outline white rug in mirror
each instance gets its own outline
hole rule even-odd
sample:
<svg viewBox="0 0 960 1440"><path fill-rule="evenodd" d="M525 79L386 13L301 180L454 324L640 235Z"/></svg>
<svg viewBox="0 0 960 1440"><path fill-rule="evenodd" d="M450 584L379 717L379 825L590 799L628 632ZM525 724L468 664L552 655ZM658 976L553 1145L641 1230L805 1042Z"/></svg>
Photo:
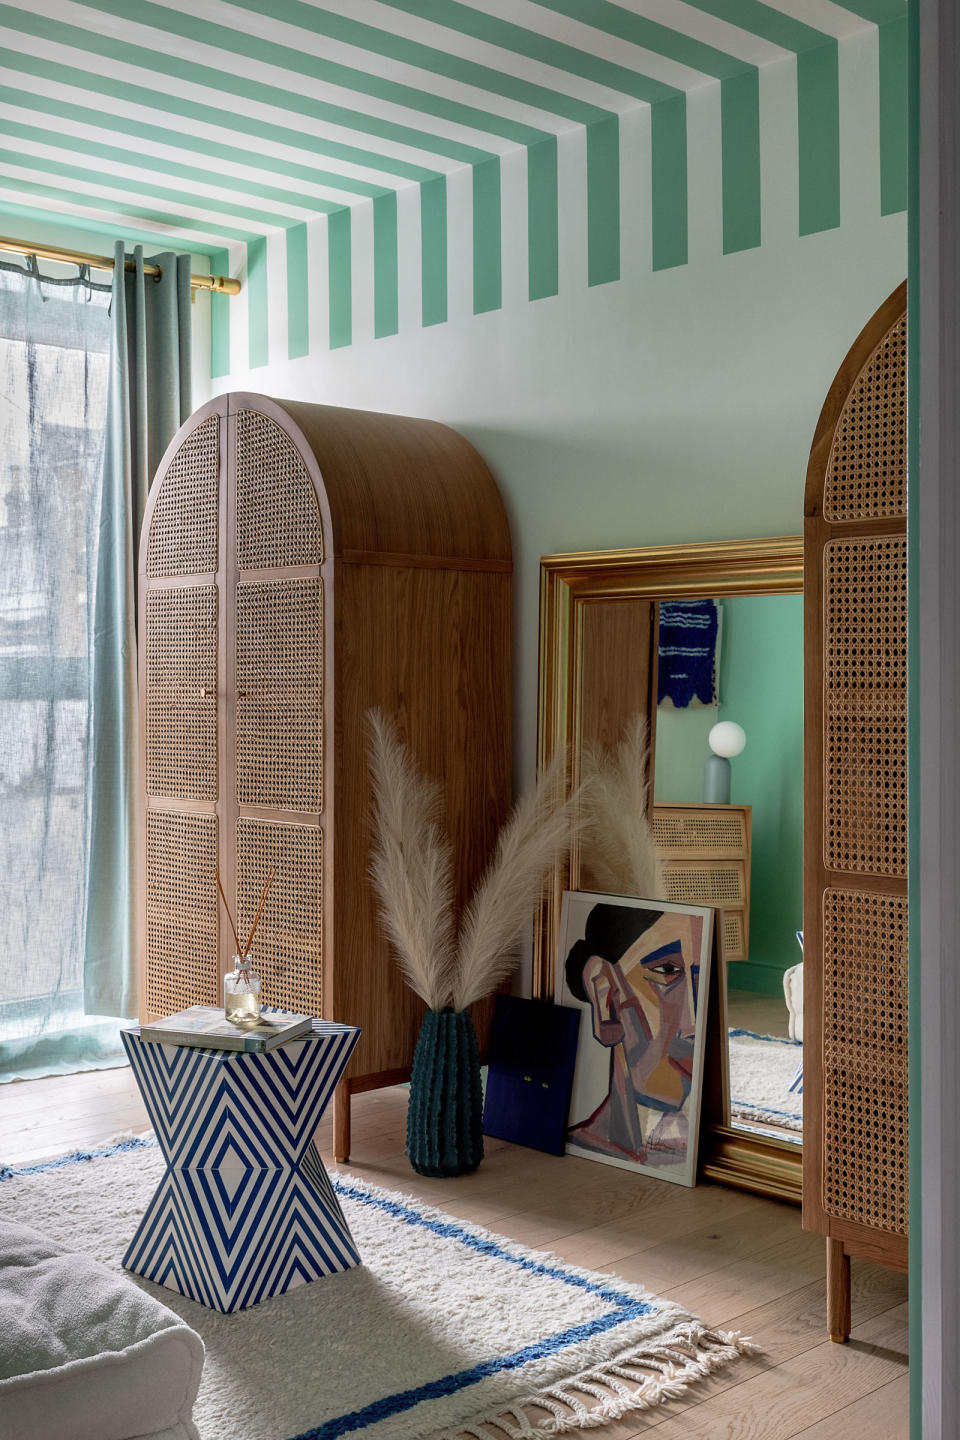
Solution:
<svg viewBox="0 0 960 1440"><path fill-rule="evenodd" d="M802 1132L802 1042L740 1029L728 1031L731 1108L732 1124L747 1124L754 1129L767 1127L772 1133L785 1130L800 1139Z"/></svg>

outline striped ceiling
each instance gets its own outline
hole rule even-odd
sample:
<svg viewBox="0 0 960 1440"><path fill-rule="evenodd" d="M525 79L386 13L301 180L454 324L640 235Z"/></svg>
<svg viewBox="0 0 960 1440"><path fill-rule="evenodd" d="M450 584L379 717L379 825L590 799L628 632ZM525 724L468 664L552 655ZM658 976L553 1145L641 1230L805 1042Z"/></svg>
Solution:
<svg viewBox="0 0 960 1440"><path fill-rule="evenodd" d="M326 216L331 281L349 277L351 207L372 201L377 335L396 331L397 195L412 186L419 192L422 324L441 322L447 315L447 195L452 172L470 170L473 202L473 302L477 313L500 306L501 172L514 152L525 152L529 297L534 299L558 293L558 145L578 134L585 147L586 284L604 283L620 276L620 120L629 109L649 108L652 265L661 270L687 262L687 99L699 86L719 85L723 252L748 249L761 243L760 70L786 60L796 72L798 208L801 235L833 228L840 220L840 114L838 45L871 27L877 31L881 214L905 208L906 0L475 0L96 0L0 5L0 208L23 219L58 222L209 254L213 268L225 267L238 244L254 256L270 235L285 234L288 268L306 260L306 225Z"/></svg>

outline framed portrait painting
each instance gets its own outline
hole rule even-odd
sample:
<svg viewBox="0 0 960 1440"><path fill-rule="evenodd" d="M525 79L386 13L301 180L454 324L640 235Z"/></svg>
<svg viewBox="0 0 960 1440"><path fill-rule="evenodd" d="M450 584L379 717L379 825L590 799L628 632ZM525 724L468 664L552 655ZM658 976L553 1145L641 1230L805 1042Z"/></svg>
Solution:
<svg viewBox="0 0 960 1440"><path fill-rule="evenodd" d="M583 1010L565 1151L689 1186L695 1183L714 913L710 907L576 891L563 893L555 995L557 1002Z"/></svg>

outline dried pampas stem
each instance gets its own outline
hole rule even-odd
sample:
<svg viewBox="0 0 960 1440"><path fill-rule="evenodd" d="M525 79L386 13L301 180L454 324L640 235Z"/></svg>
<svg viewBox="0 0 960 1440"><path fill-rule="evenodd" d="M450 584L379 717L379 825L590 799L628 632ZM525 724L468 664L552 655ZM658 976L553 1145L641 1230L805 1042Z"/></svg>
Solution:
<svg viewBox="0 0 960 1440"><path fill-rule="evenodd" d="M432 1010L441 1010L451 1002L454 941L452 854L441 832L442 810L440 786L420 775L413 760L391 726L378 711L370 711L367 717L369 754L373 788L373 843L370 865L371 878L380 902L383 923L407 982Z"/></svg>
<svg viewBox="0 0 960 1440"><path fill-rule="evenodd" d="M565 799L565 756L561 751L541 775L535 788L519 800L499 835L494 856L463 916L452 1000L458 1012L496 989L512 972L517 962L516 946L540 894L545 875L568 849L580 823L578 816L578 794Z"/></svg>
<svg viewBox="0 0 960 1440"><path fill-rule="evenodd" d="M594 883L611 893L666 899L662 862L649 824L647 808L649 760L646 719L637 713L625 725L623 735L615 750L586 751L582 760L585 829L580 844Z"/></svg>
<svg viewBox="0 0 960 1440"><path fill-rule="evenodd" d="M452 1005L458 1013L493 991L516 967L518 941L538 899L546 873L567 850L580 825L579 792L566 799L565 756L561 753L543 773L535 788L521 798L501 830L493 859L463 914L458 946L455 941L452 851L441 831L441 787L421 775L389 723L373 710L367 717L374 804L370 873L379 901L384 929L395 950L405 980L433 1011Z"/></svg>

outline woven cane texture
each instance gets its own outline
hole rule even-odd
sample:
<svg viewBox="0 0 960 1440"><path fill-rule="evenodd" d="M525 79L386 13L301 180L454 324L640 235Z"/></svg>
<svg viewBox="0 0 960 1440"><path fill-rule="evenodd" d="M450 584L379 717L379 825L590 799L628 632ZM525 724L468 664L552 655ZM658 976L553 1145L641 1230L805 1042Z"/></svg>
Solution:
<svg viewBox="0 0 960 1440"><path fill-rule="evenodd" d="M218 607L216 586L191 586L148 590L146 599L146 763L148 795L158 797L211 801L218 797L217 739L217 699Z"/></svg>
<svg viewBox="0 0 960 1440"><path fill-rule="evenodd" d="M745 855L747 842L746 816L741 812L712 809L708 806L696 809L674 809L664 806L655 806L652 815L652 831L655 842L660 850L667 850L676 855L716 857Z"/></svg>
<svg viewBox="0 0 960 1440"><path fill-rule="evenodd" d="M893 1233L906 1234L908 1221L907 1154L907 903L905 897L829 888L823 898L823 1036L824 1130L823 1205L828 1214Z"/></svg>
<svg viewBox="0 0 960 1440"><path fill-rule="evenodd" d="M189 815L149 810L147 816L146 869L146 1005L151 1014L166 1016L194 1004L220 1005L218 902L214 873L217 856L218 824L214 815Z"/></svg>
<svg viewBox="0 0 960 1440"><path fill-rule="evenodd" d="M294 825L241 817L237 823L237 890L238 928L242 938L250 930L270 866L276 871L253 943L255 967L262 977L264 1003L315 1016L322 1015L323 839L319 827Z"/></svg>
<svg viewBox="0 0 960 1440"><path fill-rule="evenodd" d="M266 568L322 563L323 556L321 519L313 483L293 441L272 419L258 412L243 409L237 415L237 460L236 483L237 524L237 561L239 569Z"/></svg>
<svg viewBox="0 0 960 1440"><path fill-rule="evenodd" d="M823 513L830 522L906 515L906 391L907 345L906 316L902 316L884 336L849 394L835 432L824 485Z"/></svg>
<svg viewBox="0 0 960 1440"><path fill-rule="evenodd" d="M146 572L150 579L212 573L218 569L219 454L219 416L213 415L199 425L183 442L163 477L152 517L147 549Z"/></svg>
<svg viewBox="0 0 960 1440"><path fill-rule="evenodd" d="M238 584L237 590L236 637L237 802L317 814L322 808L322 713L323 625L321 580L312 578Z"/></svg>
<svg viewBox="0 0 960 1440"><path fill-rule="evenodd" d="M906 540L902 536L829 541L824 550L824 858L827 868L846 872L905 877L907 864Z"/></svg>
<svg viewBox="0 0 960 1440"><path fill-rule="evenodd" d="M747 939L745 931L745 919L743 911L736 910L723 912L723 929L724 953L727 961L738 961L747 959Z"/></svg>
<svg viewBox="0 0 960 1440"><path fill-rule="evenodd" d="M735 862L676 862L664 861L663 869L667 899L681 903L715 906L734 905L743 907L746 897L743 867Z"/></svg>

